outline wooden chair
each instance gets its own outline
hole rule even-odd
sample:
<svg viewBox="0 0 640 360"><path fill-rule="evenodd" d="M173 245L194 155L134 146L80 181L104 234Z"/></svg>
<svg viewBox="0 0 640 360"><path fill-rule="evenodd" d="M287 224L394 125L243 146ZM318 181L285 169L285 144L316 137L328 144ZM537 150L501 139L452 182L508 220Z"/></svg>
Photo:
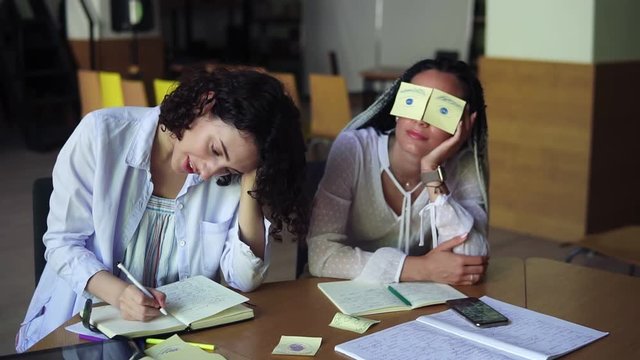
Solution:
<svg viewBox="0 0 640 360"><path fill-rule="evenodd" d="M102 101L100 89L100 82L98 72L90 70L79 69L77 72L78 88L80 93L81 107L81 115L83 116L92 111L102 108Z"/></svg>
<svg viewBox="0 0 640 360"><path fill-rule="evenodd" d="M156 105L160 105L166 95L170 94L177 86L178 82L173 80L157 79L153 79L153 85Z"/></svg>
<svg viewBox="0 0 640 360"><path fill-rule="evenodd" d="M351 112L348 92L345 79L341 76L314 74L310 74L309 78L310 100L311 113L309 141L308 147L310 151L317 145L322 143L329 145L344 127L351 118Z"/></svg>
<svg viewBox="0 0 640 360"><path fill-rule="evenodd" d="M292 73L276 72L270 72L269 74L277 79L282 82L287 92L292 99L295 105L300 109L300 99L297 86L295 77Z"/></svg>
<svg viewBox="0 0 640 360"><path fill-rule="evenodd" d="M629 264L629 275L634 275L636 266L640 266L640 226L634 225L617 228L599 233L586 235L579 242L564 245L576 245L580 247L570 253L564 261L570 262L577 256L581 254L598 254L613 258Z"/></svg>
<svg viewBox="0 0 640 360"><path fill-rule="evenodd" d="M143 81L139 80L129 80L123 79L121 83L123 96L124 106L140 106L144 107L149 106L149 104Z"/></svg>
<svg viewBox="0 0 640 360"><path fill-rule="evenodd" d="M100 87L102 103L102 107L117 107L124 106L124 102L122 86L122 82L121 75L115 72L111 72L99 71L99 77Z"/></svg>
<svg viewBox="0 0 640 360"><path fill-rule="evenodd" d="M52 177L42 177L35 180L32 186L32 208L33 224L34 246L34 263L35 285L37 285L46 264L44 256L46 247L43 242L43 236L47 229L47 219L49 211L49 201L53 190Z"/></svg>

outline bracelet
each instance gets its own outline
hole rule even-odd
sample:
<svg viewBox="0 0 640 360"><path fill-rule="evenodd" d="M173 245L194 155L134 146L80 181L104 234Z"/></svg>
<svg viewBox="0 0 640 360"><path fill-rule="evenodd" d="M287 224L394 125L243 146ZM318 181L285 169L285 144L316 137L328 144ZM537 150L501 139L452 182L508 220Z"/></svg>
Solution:
<svg viewBox="0 0 640 360"><path fill-rule="evenodd" d="M427 187L435 189L434 190L434 194L439 195L448 195L449 193L446 183L442 182L441 182L437 185L426 185Z"/></svg>

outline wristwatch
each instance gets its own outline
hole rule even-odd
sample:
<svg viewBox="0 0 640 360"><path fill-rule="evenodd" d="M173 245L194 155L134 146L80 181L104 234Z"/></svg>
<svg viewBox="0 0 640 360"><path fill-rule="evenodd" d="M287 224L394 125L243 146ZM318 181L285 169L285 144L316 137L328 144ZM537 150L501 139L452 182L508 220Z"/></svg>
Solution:
<svg viewBox="0 0 640 360"><path fill-rule="evenodd" d="M437 168L433 171L422 172L421 175L421 181L425 184L431 183L434 182L438 182L442 183L445 181L446 177L444 170L441 166L437 166Z"/></svg>

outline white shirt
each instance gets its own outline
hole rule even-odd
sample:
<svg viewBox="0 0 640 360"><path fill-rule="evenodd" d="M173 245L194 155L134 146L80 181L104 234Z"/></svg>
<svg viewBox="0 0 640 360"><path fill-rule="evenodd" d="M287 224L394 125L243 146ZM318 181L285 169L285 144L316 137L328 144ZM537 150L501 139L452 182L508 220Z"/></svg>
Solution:
<svg viewBox="0 0 640 360"><path fill-rule="evenodd" d="M411 204L410 193L399 187L399 189L408 200L398 216L386 202L382 188L382 172L389 168L388 145L389 135L378 135L373 128L343 131L334 142L327 160L325 172L315 196L308 240L310 273L315 276L343 278L359 278L363 280L387 283L398 282L406 255L419 255L427 253L432 247L432 218L437 232L437 244L468 232L468 240L454 249L456 253L471 255L486 255L488 251L487 234L488 223L472 151L465 147L444 165L448 177L446 182L451 195L440 195L434 203L429 202L428 191L423 190ZM389 170L388 175L397 182ZM421 245L421 235L426 241Z"/></svg>
<svg viewBox="0 0 640 360"><path fill-rule="evenodd" d="M86 298L91 296L85 289L89 278L99 271L104 270L112 272L117 263L123 260L124 251L137 228L153 191L150 169L151 150L158 123L159 108L124 107L99 110L89 114L84 118L61 150L53 170L53 192L51 197L47 231L43 238L46 248L47 263L18 334L16 344L17 351L24 351L80 311ZM196 275L217 279L219 269L229 285L243 291L253 290L263 281L268 265L270 244L266 244L265 262L254 256L249 247L238 238L238 208L241 191L238 181L222 188L213 180L204 182L198 175L189 174L175 201L175 237L177 244L178 273L181 280ZM270 227L265 219L265 230Z"/></svg>

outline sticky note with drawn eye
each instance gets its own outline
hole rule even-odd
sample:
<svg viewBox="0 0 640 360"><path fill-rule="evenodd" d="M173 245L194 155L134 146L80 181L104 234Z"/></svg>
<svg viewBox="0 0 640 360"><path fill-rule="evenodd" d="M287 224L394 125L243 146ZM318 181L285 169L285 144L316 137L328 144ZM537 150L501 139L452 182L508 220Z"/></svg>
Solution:
<svg viewBox="0 0 640 360"><path fill-rule="evenodd" d="M428 101L433 89L404 82L402 82L399 88L392 108L390 114L399 117L412 119L420 121L423 117Z"/></svg>
<svg viewBox="0 0 640 360"><path fill-rule="evenodd" d="M447 93L434 88L425 110L422 120L451 134L455 133L458 123L462 116L466 103L465 101Z"/></svg>

